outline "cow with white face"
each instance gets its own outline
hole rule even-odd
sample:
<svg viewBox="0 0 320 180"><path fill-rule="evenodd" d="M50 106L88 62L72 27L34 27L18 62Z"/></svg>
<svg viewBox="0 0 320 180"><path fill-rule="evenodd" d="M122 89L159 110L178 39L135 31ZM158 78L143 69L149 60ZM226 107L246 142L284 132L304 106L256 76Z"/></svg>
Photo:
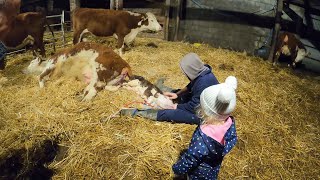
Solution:
<svg viewBox="0 0 320 180"><path fill-rule="evenodd" d="M85 82L87 86L84 90L83 101L87 101L92 99L96 95L98 91L103 89L107 86L120 84L124 81L126 77L132 77L130 65L111 49L100 44L83 42L68 48L64 49L47 60L42 60L39 58L34 59L24 71L26 73L40 74L39 77L39 84L40 88L43 88L47 79L53 76L58 77L65 76Z"/></svg>
<svg viewBox="0 0 320 180"><path fill-rule="evenodd" d="M287 65L293 67L294 69L297 65L297 64L301 63L304 58L310 54L310 53L307 52L307 50L303 44L294 34L287 32L283 32L279 35L279 39L277 40L276 49L276 53L274 59L274 64L275 66L278 62L280 55L282 54L286 56L290 56L290 63Z"/></svg>
<svg viewBox="0 0 320 180"><path fill-rule="evenodd" d="M75 44L81 42L85 34L90 33L96 36L113 36L118 39L117 46L119 49L120 54L122 54L124 49L125 45L131 45L138 33L142 31L147 31L147 30L156 32L162 30L161 26L158 22L154 14L149 12L145 14L136 13L128 11L116 10L100 9L78 8L72 13L74 35L73 36L73 43Z"/></svg>

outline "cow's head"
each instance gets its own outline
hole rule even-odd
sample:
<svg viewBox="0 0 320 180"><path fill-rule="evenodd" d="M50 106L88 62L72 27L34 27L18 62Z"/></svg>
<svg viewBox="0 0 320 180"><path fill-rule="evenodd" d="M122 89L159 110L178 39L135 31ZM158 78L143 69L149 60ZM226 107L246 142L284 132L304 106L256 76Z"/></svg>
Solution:
<svg viewBox="0 0 320 180"><path fill-rule="evenodd" d="M145 15L145 17L143 17L141 22L139 22L141 26L144 30L148 30L157 32L162 30L162 28L158 21L157 21L156 17L153 13L149 12L148 11Z"/></svg>
<svg viewBox="0 0 320 180"><path fill-rule="evenodd" d="M41 74L41 73L44 69L46 65L45 60L41 59L43 58L37 57L35 59L30 62L29 66L24 69L23 72L23 73L28 74L34 74L38 75Z"/></svg>

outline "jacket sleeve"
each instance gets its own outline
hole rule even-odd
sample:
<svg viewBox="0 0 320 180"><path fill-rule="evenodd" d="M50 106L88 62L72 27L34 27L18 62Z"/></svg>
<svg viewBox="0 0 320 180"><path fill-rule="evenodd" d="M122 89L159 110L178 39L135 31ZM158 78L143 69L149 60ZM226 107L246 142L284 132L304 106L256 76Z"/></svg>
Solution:
<svg viewBox="0 0 320 180"><path fill-rule="evenodd" d="M200 98L201 92L207 87L203 85L197 85L199 86L195 86L192 91L193 95L190 100L186 103L180 104L177 105L177 109L180 109L186 111L193 112L195 109L200 103Z"/></svg>
<svg viewBox="0 0 320 180"><path fill-rule="evenodd" d="M179 159L172 167L173 172L177 175L180 175L185 174L191 171L198 166L202 161L205 155L206 156L208 154L208 150L206 146L204 146L204 142L198 140L196 140L200 138L193 138L193 140L190 144L188 149Z"/></svg>

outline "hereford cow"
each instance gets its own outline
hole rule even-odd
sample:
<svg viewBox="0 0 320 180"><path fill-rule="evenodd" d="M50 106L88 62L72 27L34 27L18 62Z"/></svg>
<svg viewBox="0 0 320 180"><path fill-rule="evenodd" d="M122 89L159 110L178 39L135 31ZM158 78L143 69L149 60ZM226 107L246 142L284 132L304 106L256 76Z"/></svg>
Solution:
<svg viewBox="0 0 320 180"><path fill-rule="evenodd" d="M5 67L5 57L7 52L7 48L5 46L1 41L1 39L7 35L7 33L11 31L12 25L15 18L19 11L21 3L21 0L13 0L7 1L9 0L5 1L0 1L0 70L3 70Z"/></svg>
<svg viewBox="0 0 320 180"><path fill-rule="evenodd" d="M97 91L102 90L107 85L115 85L121 83L127 76L131 78L132 74L131 69L128 63L126 62L117 54L111 49L100 44L94 43L81 42L69 48L67 48L57 53L46 61L43 61L39 58L37 58L30 63L25 72L28 73L40 73L39 80L40 89L44 87L45 80L52 76L59 76L63 75L76 78L85 82L88 84L84 91L83 97L82 101L87 101L92 99L96 95Z"/></svg>
<svg viewBox="0 0 320 180"><path fill-rule="evenodd" d="M296 67L297 63L301 63L302 59L308 55L307 51L305 47L299 39L297 39L295 35L291 33L287 32L284 32L279 35L279 38L276 45L276 53L274 59L274 64L275 66L278 62L279 58L281 54L288 56L290 56L291 60L288 66L292 66L294 68Z"/></svg>
<svg viewBox="0 0 320 180"><path fill-rule="evenodd" d="M33 44L33 48L32 49L35 56L35 50L40 49L41 55L45 57L45 51L43 41L43 37L45 29L46 24L49 28L53 37L54 37L54 34L51 29L47 22L45 15L41 13L37 12L28 12L26 13L18 14L12 23L12 26L10 32L8 32L6 36L5 36L0 39L6 46L8 50L15 50L23 47L29 44ZM54 49L55 51L55 46Z"/></svg>
<svg viewBox="0 0 320 180"><path fill-rule="evenodd" d="M0 39L1 39L6 36L8 32L10 32L13 20L14 20L16 16L19 12L21 3L21 0L7 0L5 1L0 1Z"/></svg>
<svg viewBox="0 0 320 180"><path fill-rule="evenodd" d="M156 31L160 31L162 28L158 22L154 14L149 12L145 14L135 13L127 11L118 10L96 9L83 8L79 8L74 11L72 16L73 22L73 31L74 29L73 42L75 44L82 41L83 35L87 33L91 33L97 36L110 36L114 35L118 39L117 46L119 49L120 54L122 54L124 49L125 45L129 46L133 41L136 36L139 32L147 30Z"/></svg>

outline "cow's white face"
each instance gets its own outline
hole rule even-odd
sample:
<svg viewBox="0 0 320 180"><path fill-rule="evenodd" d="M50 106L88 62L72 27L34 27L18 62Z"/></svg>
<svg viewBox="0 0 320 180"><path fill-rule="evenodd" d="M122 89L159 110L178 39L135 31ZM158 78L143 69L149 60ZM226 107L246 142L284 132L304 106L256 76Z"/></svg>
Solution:
<svg viewBox="0 0 320 180"><path fill-rule="evenodd" d="M152 31L156 31L157 32L162 30L162 28L158 21L157 20L154 14L153 14L149 12L146 13L148 21L148 26L146 26L147 29Z"/></svg>
<svg viewBox="0 0 320 180"><path fill-rule="evenodd" d="M28 67L23 70L23 73L28 74L34 74L38 75L43 71L45 67L45 63L41 63L43 62L38 56L37 58L31 61Z"/></svg>

